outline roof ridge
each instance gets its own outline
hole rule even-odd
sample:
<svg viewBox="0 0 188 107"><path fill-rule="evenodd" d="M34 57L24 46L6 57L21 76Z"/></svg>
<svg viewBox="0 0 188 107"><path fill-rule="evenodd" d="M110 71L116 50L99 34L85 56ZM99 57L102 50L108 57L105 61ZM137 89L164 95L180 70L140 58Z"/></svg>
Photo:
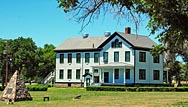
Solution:
<svg viewBox="0 0 188 107"><path fill-rule="evenodd" d="M149 37L145 35L132 34L127 34L123 32L118 32L116 33L120 33L133 36L138 36L145 37Z"/></svg>

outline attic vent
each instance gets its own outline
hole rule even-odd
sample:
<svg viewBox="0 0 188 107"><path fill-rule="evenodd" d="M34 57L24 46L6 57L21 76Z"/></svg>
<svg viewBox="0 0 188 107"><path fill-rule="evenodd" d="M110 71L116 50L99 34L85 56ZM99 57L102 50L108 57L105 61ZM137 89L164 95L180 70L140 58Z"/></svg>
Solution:
<svg viewBox="0 0 188 107"><path fill-rule="evenodd" d="M105 37L107 37L111 35L111 32L107 31L104 33Z"/></svg>
<svg viewBox="0 0 188 107"><path fill-rule="evenodd" d="M85 33L82 35L84 39L85 38L86 38L90 35L87 33Z"/></svg>

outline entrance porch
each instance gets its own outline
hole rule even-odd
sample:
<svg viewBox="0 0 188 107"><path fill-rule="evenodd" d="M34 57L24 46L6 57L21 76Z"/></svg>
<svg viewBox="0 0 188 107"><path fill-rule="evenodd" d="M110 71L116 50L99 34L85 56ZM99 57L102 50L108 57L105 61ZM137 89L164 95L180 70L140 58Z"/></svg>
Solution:
<svg viewBox="0 0 188 107"><path fill-rule="evenodd" d="M93 71L92 75L93 83L91 84L96 85L118 85L133 84L134 82L134 69L133 65L125 63L121 63L117 62L119 63L114 63L104 64L97 66L93 66Z"/></svg>

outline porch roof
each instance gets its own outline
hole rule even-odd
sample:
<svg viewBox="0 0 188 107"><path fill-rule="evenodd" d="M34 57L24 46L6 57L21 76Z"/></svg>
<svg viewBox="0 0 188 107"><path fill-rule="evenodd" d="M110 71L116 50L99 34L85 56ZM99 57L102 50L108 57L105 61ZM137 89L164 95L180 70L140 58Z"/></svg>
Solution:
<svg viewBox="0 0 188 107"><path fill-rule="evenodd" d="M133 67L134 65L128 63L120 62L110 62L112 63L98 65L94 66L91 67L95 67L100 68L107 67Z"/></svg>

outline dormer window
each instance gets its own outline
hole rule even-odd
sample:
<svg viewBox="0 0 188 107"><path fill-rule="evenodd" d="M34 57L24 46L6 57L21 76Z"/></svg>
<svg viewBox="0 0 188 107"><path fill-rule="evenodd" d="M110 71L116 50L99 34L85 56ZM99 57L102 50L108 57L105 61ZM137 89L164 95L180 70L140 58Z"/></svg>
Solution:
<svg viewBox="0 0 188 107"><path fill-rule="evenodd" d="M117 40L116 38L114 42L112 42L111 47L114 48L122 48L122 42L119 42L118 38Z"/></svg>

